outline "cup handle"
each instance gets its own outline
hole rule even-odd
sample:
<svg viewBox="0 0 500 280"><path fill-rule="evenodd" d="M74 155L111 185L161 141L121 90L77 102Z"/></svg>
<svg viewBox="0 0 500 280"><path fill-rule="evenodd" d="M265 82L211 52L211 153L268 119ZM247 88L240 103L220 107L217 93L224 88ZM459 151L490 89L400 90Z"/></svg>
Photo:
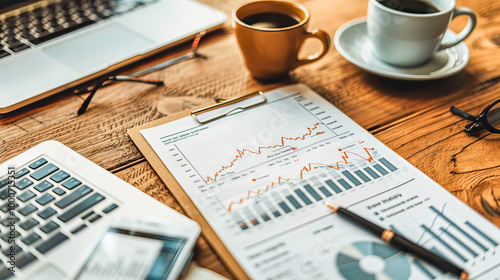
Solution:
<svg viewBox="0 0 500 280"><path fill-rule="evenodd" d="M441 43L438 48L438 50L440 50L448 48L456 45L461 42L470 35L476 24L476 16L473 11L466 7L459 7L454 9L452 20L456 17L461 15L465 15L469 17L467 24L463 30L458 34L458 38L456 38L453 42L445 43L446 44Z"/></svg>
<svg viewBox="0 0 500 280"><path fill-rule="evenodd" d="M315 29L311 31L306 31L304 42L309 38L315 38L320 40L323 46L323 49L321 53L317 53L312 55L310 55L305 59L297 59L296 64L295 62L294 68L303 65L314 62L318 60L324 56L327 52L328 51L331 44L331 40L329 36L325 31L317 29Z"/></svg>

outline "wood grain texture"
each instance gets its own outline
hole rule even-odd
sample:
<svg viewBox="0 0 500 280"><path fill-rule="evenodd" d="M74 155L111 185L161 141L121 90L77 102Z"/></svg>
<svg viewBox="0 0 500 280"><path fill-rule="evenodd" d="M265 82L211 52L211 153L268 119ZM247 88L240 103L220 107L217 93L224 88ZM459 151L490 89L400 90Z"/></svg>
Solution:
<svg viewBox="0 0 500 280"><path fill-rule="evenodd" d="M449 113L450 106L454 105L461 109L471 113L477 115L489 104L500 97L500 78L494 78L478 85L471 90L472 94L464 98L444 104L420 115L409 118L400 123L386 128L374 133L376 137L446 189L498 226L500 226L500 195L500 161L498 157L500 146L500 134L495 134L485 131L475 135L468 135L462 131L468 121Z"/></svg>
<svg viewBox="0 0 500 280"><path fill-rule="evenodd" d="M41 142L52 139L59 141L169 206L182 213L182 209L128 137L126 130L184 109L193 107L216 98L226 98L258 90L265 90L296 82L305 83L433 179L495 224L500 227L500 161L497 156L500 148L500 137L489 132L470 137L461 131L467 122L447 112L452 104L476 114L487 104L500 97L500 86L496 77L500 77L500 2L484 0L457 0L457 6L467 6L477 13L478 19L476 29L466 41L471 53L469 64L461 73L441 80L422 82L395 81L367 73L345 60L333 47L322 60L291 71L289 78L281 82L265 83L254 80L247 72L228 20L221 30L208 35L202 41L200 51L208 58L189 60L143 77L164 80L166 85L161 87L138 84L119 83L99 90L86 113L77 117L76 112L84 97L70 92L62 93L0 117L0 161L4 161ZM307 0L301 2L310 9L312 16L309 27L323 29L332 37L337 29L346 22L366 15L367 1ZM202 239L197 246L195 258L199 264L227 276L228 272ZM184 44L123 70L130 73L189 52L190 44ZM229 14L233 7L246 1L234 0L200 0ZM311 41L304 46L301 55L306 55L317 51L318 45ZM464 26L465 18L458 17L450 27L457 32Z"/></svg>

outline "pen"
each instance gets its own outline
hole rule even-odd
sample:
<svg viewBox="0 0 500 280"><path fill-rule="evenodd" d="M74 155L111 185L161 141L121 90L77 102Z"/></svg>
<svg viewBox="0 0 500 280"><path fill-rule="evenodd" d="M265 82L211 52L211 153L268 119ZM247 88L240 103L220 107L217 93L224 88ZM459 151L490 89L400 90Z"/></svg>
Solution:
<svg viewBox="0 0 500 280"><path fill-rule="evenodd" d="M150 67L136 72L128 75L126 76L130 77L137 77L165 68L183 61L193 58L198 57L202 57L202 55L198 52L200 40L206 33L206 31L201 31L203 32L198 33L195 38L192 44L192 49L190 53L177 57Z"/></svg>
<svg viewBox="0 0 500 280"><path fill-rule="evenodd" d="M350 219L359 225L378 236L383 240L400 249L406 252L408 252L421 259L426 261L443 271L451 273L462 279L468 279L468 273L446 259L414 243L390 230L385 229L369 221L346 209L328 202L323 203L334 212Z"/></svg>

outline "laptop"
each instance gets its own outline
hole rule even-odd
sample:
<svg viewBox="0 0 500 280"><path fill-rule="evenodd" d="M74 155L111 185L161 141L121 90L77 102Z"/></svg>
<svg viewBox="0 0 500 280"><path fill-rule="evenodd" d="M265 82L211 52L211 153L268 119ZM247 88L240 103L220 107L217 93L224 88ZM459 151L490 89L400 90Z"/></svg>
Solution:
<svg viewBox="0 0 500 280"><path fill-rule="evenodd" d="M191 39L198 33L205 30L210 31L220 27L228 19L226 14L206 5L190 0L25 0L0 0L0 114L9 112L53 94L65 90L163 50L174 45Z"/></svg>
<svg viewBox="0 0 500 280"><path fill-rule="evenodd" d="M5 162L0 165L0 279L67 279L77 271L110 222L118 217L145 217L155 219L169 219L175 223L191 223L197 225L191 220L149 196L60 143L55 141L46 141ZM15 246L15 277L9 270L13 253L10 246ZM9 204L9 199L17 204L14 210Z"/></svg>

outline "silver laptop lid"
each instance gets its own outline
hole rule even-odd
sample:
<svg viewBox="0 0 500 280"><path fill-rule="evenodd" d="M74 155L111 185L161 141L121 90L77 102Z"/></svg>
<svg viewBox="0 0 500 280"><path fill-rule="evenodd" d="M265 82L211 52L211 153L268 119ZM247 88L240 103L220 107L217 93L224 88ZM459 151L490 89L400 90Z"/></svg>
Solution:
<svg viewBox="0 0 500 280"><path fill-rule="evenodd" d="M171 46L190 39L201 30L212 30L220 26L228 19L225 14L203 4L189 0L65 0L37 2L8 0L10 2L2 2L0 20L2 28L0 35L0 113L5 113L98 76L114 70Z"/></svg>

